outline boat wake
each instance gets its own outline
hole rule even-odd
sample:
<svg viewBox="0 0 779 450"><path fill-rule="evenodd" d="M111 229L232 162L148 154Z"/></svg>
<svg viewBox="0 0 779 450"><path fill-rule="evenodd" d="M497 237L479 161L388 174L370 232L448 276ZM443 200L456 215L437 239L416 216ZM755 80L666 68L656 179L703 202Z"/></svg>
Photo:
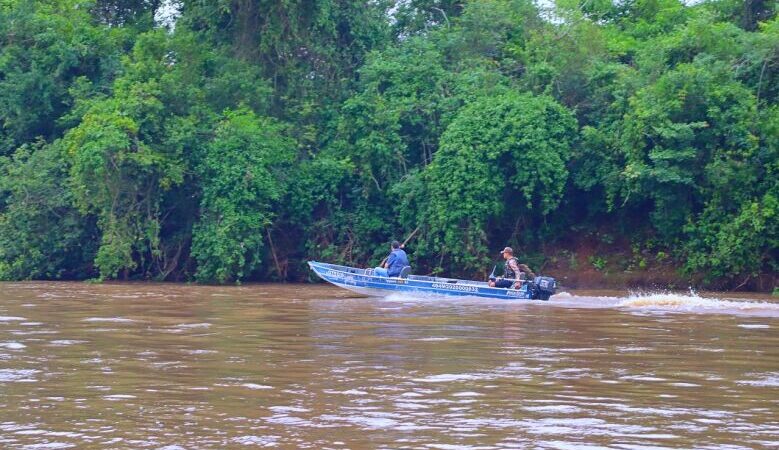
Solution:
<svg viewBox="0 0 779 450"><path fill-rule="evenodd" d="M628 310L652 312L668 312L718 314L728 314L773 317L779 317L779 303L754 299L737 299L704 297L693 291L688 294L668 292L651 292L631 293L626 297L597 297L573 295L567 292L562 292L552 297L551 303L559 306L593 308L618 308Z"/></svg>
<svg viewBox="0 0 779 450"><path fill-rule="evenodd" d="M595 309L617 309L642 313L661 313L720 314L765 317L779 317L779 301L765 300L750 298L719 298L700 295L692 290L688 293L660 292L634 292L625 296L577 294L564 291L553 295L549 301L527 300L509 302L505 300L487 299L475 297L443 297L432 295L421 295L417 293L394 293L380 297L383 301L403 303L427 302L450 305L454 304L505 305L513 307L553 307Z"/></svg>
<svg viewBox="0 0 779 450"><path fill-rule="evenodd" d="M710 312L735 313L779 316L779 303L773 303L755 300L722 299L702 297L694 292L689 294L661 293L648 293L632 294L627 298L621 300L617 306L629 308L656 309L685 312Z"/></svg>

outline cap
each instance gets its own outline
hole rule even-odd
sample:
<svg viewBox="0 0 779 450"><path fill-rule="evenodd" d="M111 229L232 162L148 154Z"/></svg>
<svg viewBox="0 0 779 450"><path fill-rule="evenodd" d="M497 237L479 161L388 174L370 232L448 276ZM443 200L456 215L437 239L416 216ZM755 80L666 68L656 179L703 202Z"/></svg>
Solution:
<svg viewBox="0 0 779 450"><path fill-rule="evenodd" d="M500 254L507 253L513 254L513 249L510 247L505 247L500 253Z"/></svg>

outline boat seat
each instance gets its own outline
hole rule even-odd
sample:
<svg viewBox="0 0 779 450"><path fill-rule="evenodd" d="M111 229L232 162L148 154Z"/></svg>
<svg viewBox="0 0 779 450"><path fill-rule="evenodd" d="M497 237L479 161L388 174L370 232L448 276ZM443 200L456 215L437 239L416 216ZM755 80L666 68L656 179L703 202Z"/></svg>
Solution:
<svg viewBox="0 0 779 450"><path fill-rule="evenodd" d="M411 271L411 267L409 266L404 266L398 276L399 278L403 278L404 279L408 277Z"/></svg>

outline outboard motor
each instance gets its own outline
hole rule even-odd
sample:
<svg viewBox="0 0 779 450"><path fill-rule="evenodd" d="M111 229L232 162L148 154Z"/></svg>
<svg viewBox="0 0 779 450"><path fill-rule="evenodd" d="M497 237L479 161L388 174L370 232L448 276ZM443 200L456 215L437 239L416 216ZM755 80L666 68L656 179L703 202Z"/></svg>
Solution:
<svg viewBox="0 0 779 450"><path fill-rule="evenodd" d="M531 286L532 290L532 299L548 300L556 291L556 282L554 278L550 277L539 276L534 278Z"/></svg>

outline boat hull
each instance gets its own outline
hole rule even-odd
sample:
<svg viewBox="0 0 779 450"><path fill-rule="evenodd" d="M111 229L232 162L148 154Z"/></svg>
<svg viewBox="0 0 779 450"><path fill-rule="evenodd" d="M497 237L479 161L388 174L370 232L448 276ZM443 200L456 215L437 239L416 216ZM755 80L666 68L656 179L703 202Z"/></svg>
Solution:
<svg viewBox="0 0 779 450"><path fill-rule="evenodd" d="M476 297L509 300L530 300L533 296L528 284L523 285L520 289L510 289L489 287L488 283L475 281L412 275L406 278L384 277L373 275L372 269L363 269L318 262L309 260L309 266L320 278L337 286L363 295L374 296L384 296L395 293L426 297Z"/></svg>

